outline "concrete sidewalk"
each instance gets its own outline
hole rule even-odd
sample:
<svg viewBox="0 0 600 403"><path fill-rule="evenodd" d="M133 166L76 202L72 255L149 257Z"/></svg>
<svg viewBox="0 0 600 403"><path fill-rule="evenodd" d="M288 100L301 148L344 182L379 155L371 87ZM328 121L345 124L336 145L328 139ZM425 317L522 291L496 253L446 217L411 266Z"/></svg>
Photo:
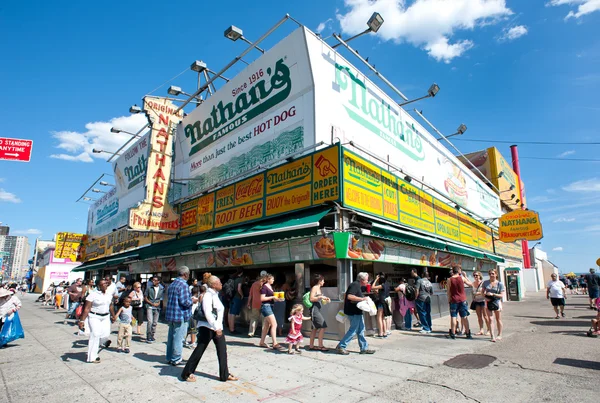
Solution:
<svg viewBox="0 0 600 403"><path fill-rule="evenodd" d="M0 351L0 372L4 386L0 392L0 402L20 402L41 398L46 402L83 401L87 402L156 401L328 402L389 401L543 401L536 387L514 387L534 380L552 390L557 378L554 368L578 387L566 389L581 401L591 401L597 384L598 369L553 364L552 354L546 353L549 343L568 350L571 359L599 361L598 339L579 337L588 326L592 313L581 306L569 305L568 315L575 318L555 321L544 295L537 294L522 302L506 303L504 307L505 325L504 341L490 344L489 338L446 340L449 318L435 319L433 335L422 335L417 332L396 331L387 339L368 338L371 347L378 351L373 356L359 355L356 340L348 347L353 354L346 356L329 353L303 351L302 355L293 355L257 347L259 338L227 336L230 372L240 377L240 382L218 382L218 366L214 346L209 346L198 368L196 383L181 382L178 378L183 368L166 365L164 356L167 327L159 324L156 344L145 344L136 335L129 355L116 353L116 326L113 325L113 347L101 352L102 364L86 364L87 340L77 334L75 324L63 325L64 311L56 311L33 302L37 295L25 295L20 314L26 334L26 338L12 343ZM458 354L482 352L499 358L494 364L481 370L453 369L441 364ZM184 348L184 359L188 358L192 350ZM326 346L333 348L336 342L326 341ZM578 304L584 303L584 297L578 297ZM491 387L494 393L485 391L486 387ZM477 324L473 314L471 324Z"/></svg>

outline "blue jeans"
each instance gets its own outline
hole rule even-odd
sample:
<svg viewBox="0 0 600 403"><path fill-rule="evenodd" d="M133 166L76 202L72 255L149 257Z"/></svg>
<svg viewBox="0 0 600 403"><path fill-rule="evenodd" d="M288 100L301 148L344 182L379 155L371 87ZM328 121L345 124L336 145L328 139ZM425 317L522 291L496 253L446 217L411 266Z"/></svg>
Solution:
<svg viewBox="0 0 600 403"><path fill-rule="evenodd" d="M412 328L412 316L411 311L407 309L406 313L404 317L404 326L406 330L411 330Z"/></svg>
<svg viewBox="0 0 600 403"><path fill-rule="evenodd" d="M79 307L80 303L81 302L69 302L69 306L68 311L69 317L71 318L75 317L75 310Z"/></svg>
<svg viewBox="0 0 600 403"><path fill-rule="evenodd" d="M168 322L169 327L167 345L166 356L167 362L178 362L182 360L182 356L183 344L187 334L188 322Z"/></svg>
<svg viewBox="0 0 600 403"><path fill-rule="evenodd" d="M337 348L345 349L350 342L353 338L356 333L358 340L359 346L361 351L368 350L368 343L365 337L365 326L364 321L362 313L361 315L347 315L350 320L350 327L348 331L339 343Z"/></svg>
<svg viewBox="0 0 600 403"><path fill-rule="evenodd" d="M415 300L416 306L422 327L422 330L428 331L432 330L431 307L431 303L417 300Z"/></svg>

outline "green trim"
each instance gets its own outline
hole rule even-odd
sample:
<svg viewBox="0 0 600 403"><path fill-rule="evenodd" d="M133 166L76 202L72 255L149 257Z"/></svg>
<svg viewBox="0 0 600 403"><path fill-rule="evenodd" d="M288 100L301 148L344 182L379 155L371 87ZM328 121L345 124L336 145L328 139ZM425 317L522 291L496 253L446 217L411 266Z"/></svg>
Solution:
<svg viewBox="0 0 600 403"><path fill-rule="evenodd" d="M72 270L72 272L86 272L92 270L94 270L106 267L106 261L103 261L99 262L91 261L89 264L85 263L79 266Z"/></svg>
<svg viewBox="0 0 600 403"><path fill-rule="evenodd" d="M493 261L499 263L504 263L505 261L505 259L503 257L491 254L492 253L486 253L485 256L485 258Z"/></svg>
<svg viewBox="0 0 600 403"><path fill-rule="evenodd" d="M447 248L448 251L454 253L479 259L483 259L486 257L484 253L473 249L464 247L457 245L448 243Z"/></svg>
<svg viewBox="0 0 600 403"><path fill-rule="evenodd" d="M397 241L403 243L426 248L438 250L445 250L447 244L443 241L427 236L415 234L390 226L373 222L371 230L371 235L377 237Z"/></svg>
<svg viewBox="0 0 600 403"><path fill-rule="evenodd" d="M521 271L521 268L519 267L507 267L503 270L508 271Z"/></svg>
<svg viewBox="0 0 600 403"><path fill-rule="evenodd" d="M319 221L332 210L328 207L326 208L320 208L265 221L258 223L220 231L205 235L200 239L196 239L196 243L201 242L198 247L204 249L229 247L268 242L295 237L301 237L318 235L319 229Z"/></svg>

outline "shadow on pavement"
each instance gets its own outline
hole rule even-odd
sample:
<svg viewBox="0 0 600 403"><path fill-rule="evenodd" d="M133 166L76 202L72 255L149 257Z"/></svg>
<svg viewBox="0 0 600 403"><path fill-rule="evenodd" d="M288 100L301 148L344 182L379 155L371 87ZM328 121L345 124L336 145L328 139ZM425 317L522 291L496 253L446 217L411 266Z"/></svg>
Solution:
<svg viewBox="0 0 600 403"><path fill-rule="evenodd" d="M76 353L66 353L61 356L62 361L68 361L73 360L75 361L86 362L87 358L87 352L80 352Z"/></svg>
<svg viewBox="0 0 600 403"><path fill-rule="evenodd" d="M551 320L549 319L554 319L554 316L543 316L545 317L539 316L525 316L513 315L513 317L520 318L539 319L546 319Z"/></svg>
<svg viewBox="0 0 600 403"><path fill-rule="evenodd" d="M586 334L586 331L582 330L562 330L558 331L553 331L548 333L557 334L567 335L571 336L588 337Z"/></svg>
<svg viewBox="0 0 600 403"><path fill-rule="evenodd" d="M564 365L579 368L589 369L600 370L600 362L583 360L566 358L556 358L553 364Z"/></svg>
<svg viewBox="0 0 600 403"><path fill-rule="evenodd" d="M250 342L246 342L238 341L227 340L226 344L229 345L235 346L252 347L259 347L258 342L254 343Z"/></svg>
<svg viewBox="0 0 600 403"><path fill-rule="evenodd" d="M142 352L138 352L140 353L135 353L134 352L133 357L137 358L143 361L155 363L161 363L166 360L164 355L153 355Z"/></svg>
<svg viewBox="0 0 600 403"><path fill-rule="evenodd" d="M88 340L75 340L74 342L73 340L72 348L84 348L88 347Z"/></svg>
<svg viewBox="0 0 600 403"><path fill-rule="evenodd" d="M573 327L588 327L590 323L589 321L570 320L564 318L562 319L556 319L544 321L531 321L530 323L534 325L545 326L550 326Z"/></svg>

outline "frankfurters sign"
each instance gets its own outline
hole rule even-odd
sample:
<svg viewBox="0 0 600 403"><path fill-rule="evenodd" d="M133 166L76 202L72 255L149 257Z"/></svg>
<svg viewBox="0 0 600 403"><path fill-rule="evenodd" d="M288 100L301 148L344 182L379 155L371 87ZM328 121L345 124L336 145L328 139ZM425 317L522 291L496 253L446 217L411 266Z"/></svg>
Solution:
<svg viewBox="0 0 600 403"><path fill-rule="evenodd" d="M543 235L542 227L538 212L530 210L516 210L500 216L499 223L499 237L502 242L512 242L516 240L521 240L536 241L542 239Z"/></svg>

